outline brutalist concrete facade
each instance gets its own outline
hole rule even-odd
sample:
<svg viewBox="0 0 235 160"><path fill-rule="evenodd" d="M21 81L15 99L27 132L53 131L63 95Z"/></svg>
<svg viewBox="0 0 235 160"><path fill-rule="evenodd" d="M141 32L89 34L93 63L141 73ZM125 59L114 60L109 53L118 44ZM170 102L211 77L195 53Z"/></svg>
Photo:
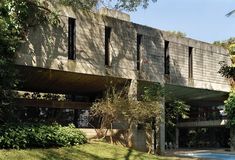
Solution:
<svg viewBox="0 0 235 160"><path fill-rule="evenodd" d="M57 27L49 26L39 26L32 29L28 35L28 39L18 53L17 64L58 70L102 76L110 76L128 79L133 79L165 83L164 76L164 42L169 40L170 73L170 77L167 83L177 85L228 92L229 85L226 79L222 77L218 72L220 67L219 62L224 61L229 62L228 52L224 48L187 38L181 38L160 30L109 17L99 15L94 13L82 12L75 12L65 10L61 14L66 16L61 16L61 25ZM76 19L76 60L68 60L67 50L68 46L68 17L72 17ZM110 50L110 67L105 66L105 32L105 26L111 27ZM140 52L141 56L140 61L140 71L137 71L137 53L136 44L137 34L142 35ZM193 77L189 80L188 58L189 47L192 47L193 71Z"/></svg>
<svg viewBox="0 0 235 160"><path fill-rule="evenodd" d="M74 11L70 8L64 7L60 9L60 24L56 26L46 24L33 27L28 34L27 39L22 45L17 54L16 63L23 73L25 80L23 90L27 91L80 94L91 94L105 90L105 86L111 81L117 81L124 84L128 80L131 85L131 95L137 95L137 89L139 84L147 82L156 82L164 85L176 96L189 102L209 98L213 100L218 97L226 95L230 88L228 81L218 73L220 67L219 62L222 61L229 63L229 59L228 52L223 48L207 43L195 40L189 38L179 37L157 29L129 22L127 17L119 19L113 17L103 15L107 12L96 13L81 11ZM76 48L75 53L77 57L72 60L68 58L68 37L69 27L68 20L70 16L75 22L75 42ZM108 44L109 48L109 53L108 60L105 55L106 37L105 28L109 27L111 31ZM164 151L164 131L165 133L164 125L161 125L161 150ZM146 146L144 141L138 142L138 146ZM170 67L166 74L166 66ZM168 55L168 60L165 59Z"/></svg>

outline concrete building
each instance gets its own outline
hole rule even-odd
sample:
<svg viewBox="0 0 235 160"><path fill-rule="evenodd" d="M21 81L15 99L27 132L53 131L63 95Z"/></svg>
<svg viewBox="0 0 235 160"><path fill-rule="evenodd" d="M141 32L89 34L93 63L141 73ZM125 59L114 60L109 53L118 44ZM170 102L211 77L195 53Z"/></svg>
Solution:
<svg viewBox="0 0 235 160"><path fill-rule="evenodd" d="M24 98L18 100L20 104L33 110L37 109L37 113L41 114L53 108L59 108L61 113L58 119L60 121L68 114L67 120L77 123L79 118L79 126L84 127L88 127L88 111L91 102L102 94L111 83L118 85L128 84L130 87L130 95L137 96L138 86L147 83L152 83L156 82L164 85L170 94L185 101L194 108L191 117L195 119L188 119L186 122L182 120L177 124L176 141L176 146L182 146L179 143L187 144L178 136L185 133L188 128L206 127L216 127L224 128L224 124L222 119L217 117L210 119L201 115L205 113L204 108L214 108L215 112L219 110L215 106L221 106L226 98L230 88L229 82L218 73L220 67L219 62L221 61L230 62L228 52L223 48L189 38L179 37L157 29L130 22L130 17L122 13L110 11L106 9L96 13L77 11L64 7L60 9L60 25L56 26L48 25L41 25L31 28L25 41L17 52L16 63L23 78L22 91L32 92L53 93L68 95L66 101L48 100L36 100ZM141 132L136 129L135 134L135 147L141 149L145 149L145 138ZM160 139L159 146L163 152L165 148L165 127L163 121L160 128ZM93 130L83 130L90 134L96 133Z"/></svg>

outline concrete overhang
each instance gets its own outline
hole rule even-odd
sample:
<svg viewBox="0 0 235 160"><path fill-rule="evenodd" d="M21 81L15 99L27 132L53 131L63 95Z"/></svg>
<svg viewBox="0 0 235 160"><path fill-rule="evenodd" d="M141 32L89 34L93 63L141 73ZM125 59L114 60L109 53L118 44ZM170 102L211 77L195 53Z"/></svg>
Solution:
<svg viewBox="0 0 235 160"><path fill-rule="evenodd" d="M35 92L55 93L70 94L88 94L90 95L94 93L95 94L103 91L107 88L111 86L117 86L115 87L126 85L131 81L129 80L116 77L105 76L101 76L85 74L71 72L56 70L35 67L23 66L16 66L19 70L20 80L21 78L21 84L19 90Z"/></svg>
<svg viewBox="0 0 235 160"><path fill-rule="evenodd" d="M228 92L219 91L213 90L202 89L198 88L194 88L182 86L179 86L167 84L165 86L167 94L169 98L166 98L166 100L171 99L171 97L175 97L175 98L183 100L190 103L195 103L212 102L223 102L228 96ZM213 105L212 103L211 105Z"/></svg>

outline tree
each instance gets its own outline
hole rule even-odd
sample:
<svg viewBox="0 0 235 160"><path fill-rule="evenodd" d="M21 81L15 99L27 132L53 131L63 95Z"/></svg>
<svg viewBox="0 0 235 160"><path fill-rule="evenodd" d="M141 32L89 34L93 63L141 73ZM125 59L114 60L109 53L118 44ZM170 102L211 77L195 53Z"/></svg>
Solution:
<svg viewBox="0 0 235 160"><path fill-rule="evenodd" d="M230 45L231 45L235 43L235 37L232 37L228 39L223 41L214 41L213 44L215 45L224 47L226 49L231 50L229 49Z"/></svg>
<svg viewBox="0 0 235 160"><path fill-rule="evenodd" d="M234 127L235 125L235 93L233 89L230 93L228 98L225 102L225 109L227 110L225 110L227 114L227 117L229 121L228 120L228 124L230 127Z"/></svg>
<svg viewBox="0 0 235 160"><path fill-rule="evenodd" d="M167 104L166 105L165 111L166 115L165 113L166 132L166 140L169 142L174 142L175 140L176 124L178 120L178 119L182 118L183 119L189 118L188 116L190 108L191 107L184 102L185 101L179 100L173 100L173 101Z"/></svg>
<svg viewBox="0 0 235 160"><path fill-rule="evenodd" d="M117 9L122 9L128 11L134 11L136 10L138 6L142 6L144 8L148 8L146 7L150 4L149 3L150 0L117 0L117 4L116 2L115 7ZM151 0L153 2L157 2L157 0Z"/></svg>
<svg viewBox="0 0 235 160"><path fill-rule="evenodd" d="M227 114L228 123L227 124L230 128L230 137L231 141L230 146L231 144L231 150L235 151L235 146L234 142L235 136L235 38L230 38L230 39L221 43L216 43L220 45L221 45L227 49L228 49L232 63L231 65L226 64L228 63L222 62L221 63L221 67L219 71L219 72L222 76L230 79L231 89L228 99L224 102L225 104L225 110ZM232 14L234 11L230 13Z"/></svg>
<svg viewBox="0 0 235 160"><path fill-rule="evenodd" d="M113 140L113 135L112 131L113 127L113 122L117 122L121 120L122 123L127 124L128 135L126 139L128 143L127 146L132 147L132 131L133 125L137 125L146 130L146 135L149 135L149 142L147 142L149 150L150 151L152 147L152 133L159 134L155 131L155 126L159 127L162 119L160 115L162 114L161 106L166 95L164 87L158 84L154 84L147 86L141 88L142 91L140 96L139 101L131 99L126 96L127 92L127 88L121 90L117 90L113 87L109 88L103 98L96 101L91 108L91 114L96 117L102 117L101 126L102 134L103 132L102 138L106 137L108 129L110 129L110 137L111 143ZM180 100L173 100L172 102L167 104L165 110L165 114L166 134L169 141L174 141L175 126L179 117L184 119L188 117L188 114L190 107Z"/></svg>
<svg viewBox="0 0 235 160"><path fill-rule="evenodd" d="M92 115L102 117L101 125L101 129L111 129L111 134L110 138L112 143L112 125L114 121L124 120L127 125L128 134L127 139L128 143L127 146L132 147L132 129L134 124L140 124L144 126L147 130L151 129L152 119L155 117L160 118L161 110L161 101L163 97L163 88L159 84L155 84L144 88L143 94L141 96L141 101L131 99L126 96L127 92L126 88L122 90L117 90L113 87L108 90L103 99L100 99L95 102L92 107L91 110Z"/></svg>
<svg viewBox="0 0 235 160"><path fill-rule="evenodd" d="M148 7L150 1L155 2L157 2L157 0L60 0L58 1L64 5L67 5L71 6L75 9L87 9L89 10L97 6L106 7L115 9L120 10L132 11L136 11L137 9L137 7L142 6L143 8L147 8L147 5Z"/></svg>

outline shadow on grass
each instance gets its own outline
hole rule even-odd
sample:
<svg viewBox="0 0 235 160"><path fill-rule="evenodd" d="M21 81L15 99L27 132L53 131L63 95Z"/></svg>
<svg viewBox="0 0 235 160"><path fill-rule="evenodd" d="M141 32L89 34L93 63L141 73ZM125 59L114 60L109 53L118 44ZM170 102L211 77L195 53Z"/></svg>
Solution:
<svg viewBox="0 0 235 160"><path fill-rule="evenodd" d="M129 148L127 153L124 158L126 160L132 160L130 159L135 160L148 160L149 159L146 155L146 153L142 152L136 153L132 151L134 150Z"/></svg>
<svg viewBox="0 0 235 160"><path fill-rule="evenodd" d="M157 159L157 157L151 156L143 152L138 152L130 148L126 148L113 146L108 144L98 143L96 144L88 144L85 146L64 147L60 148L42 149L36 149L18 150L4 151L1 153L0 151L0 159L4 160L7 159L16 160L20 159L29 160L140 160Z"/></svg>
<svg viewBox="0 0 235 160"><path fill-rule="evenodd" d="M133 152L132 149L128 149L128 152L125 157L125 160L129 160L132 153Z"/></svg>
<svg viewBox="0 0 235 160"><path fill-rule="evenodd" d="M37 154L30 152L32 153L27 153L30 155L27 155L33 159L42 160L80 160L82 159L87 160L85 159L94 160L115 160L111 158L98 157L100 156L95 155L95 153L93 154L83 151L78 150L80 149L70 148L65 148L63 149L58 151L56 150L44 150L41 152Z"/></svg>

